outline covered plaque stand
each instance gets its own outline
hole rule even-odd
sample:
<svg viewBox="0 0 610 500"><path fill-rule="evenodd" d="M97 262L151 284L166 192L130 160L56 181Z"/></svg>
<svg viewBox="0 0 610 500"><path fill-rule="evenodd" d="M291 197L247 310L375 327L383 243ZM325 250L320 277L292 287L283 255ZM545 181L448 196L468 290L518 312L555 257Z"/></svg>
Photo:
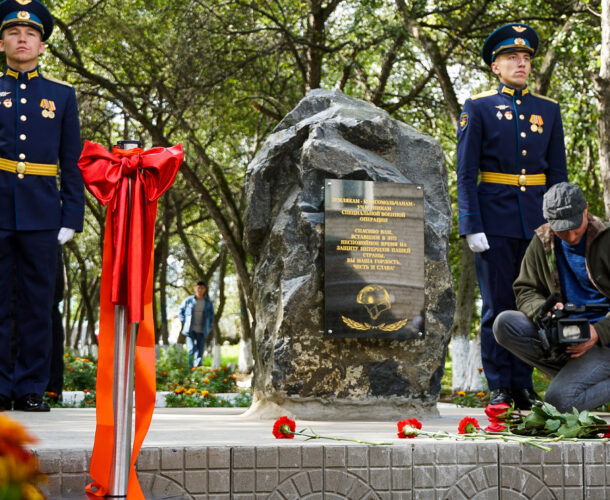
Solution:
<svg viewBox="0 0 610 500"><path fill-rule="evenodd" d="M183 157L181 144L170 148L154 148L143 152L136 141L124 141L110 153L101 145L86 141L79 163L86 187L103 205L108 205L105 233L100 302L99 356L96 390L96 405L97 427L90 471L93 482L85 488L90 495L144 499L135 471L135 462L151 421L156 397L154 339L154 327L152 313L154 230L158 198L172 185ZM133 449L131 445L131 428L135 372L136 421Z"/></svg>

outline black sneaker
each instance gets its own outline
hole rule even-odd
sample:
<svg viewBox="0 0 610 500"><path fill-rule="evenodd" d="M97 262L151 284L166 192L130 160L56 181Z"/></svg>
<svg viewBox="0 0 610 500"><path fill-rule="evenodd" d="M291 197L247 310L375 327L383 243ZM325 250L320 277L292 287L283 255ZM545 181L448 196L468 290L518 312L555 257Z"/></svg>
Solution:
<svg viewBox="0 0 610 500"><path fill-rule="evenodd" d="M17 410L29 412L46 412L50 411L49 405L43 400L42 396L35 394L27 394L16 400L14 404L14 409Z"/></svg>

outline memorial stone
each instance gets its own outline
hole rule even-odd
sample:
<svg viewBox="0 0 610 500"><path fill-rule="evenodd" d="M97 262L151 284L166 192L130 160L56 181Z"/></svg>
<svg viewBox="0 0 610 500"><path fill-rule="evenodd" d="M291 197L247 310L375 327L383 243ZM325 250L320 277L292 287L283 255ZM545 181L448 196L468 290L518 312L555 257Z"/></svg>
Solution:
<svg viewBox="0 0 610 500"><path fill-rule="evenodd" d="M435 404L438 398L455 305L452 280L448 264L448 240L451 224L446 168L441 148L436 140L391 117L371 104L349 97L339 91L313 90L277 126L247 169L244 242L254 261L252 287L256 321L254 346L255 368L253 380L254 402L249 414L267 418L285 414L302 419L394 419L437 414ZM367 338L331 337L325 327L325 275L330 276L336 269L324 269L325 245L325 187L335 179L346 181L370 181L382 189L384 184L409 185L404 192L420 188L423 192L423 294L425 306L418 324L421 328L410 328L408 335L381 336L375 334ZM399 319L384 323L395 325Z"/></svg>

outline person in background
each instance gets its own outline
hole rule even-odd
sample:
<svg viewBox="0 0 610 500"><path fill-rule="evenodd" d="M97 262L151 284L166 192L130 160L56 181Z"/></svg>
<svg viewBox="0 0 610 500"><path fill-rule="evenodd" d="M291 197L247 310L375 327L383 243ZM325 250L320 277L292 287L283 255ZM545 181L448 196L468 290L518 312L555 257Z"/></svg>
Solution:
<svg viewBox="0 0 610 500"><path fill-rule="evenodd" d="M203 281L199 281L194 288L194 295L189 296L182 302L179 312L179 318L182 325L181 333L186 337L186 341L188 354L188 361L187 366L190 368L201 366L203 361L203 354L207 338L211 330L214 318L214 312L213 305L206 292L208 287Z"/></svg>
<svg viewBox="0 0 610 500"><path fill-rule="evenodd" d="M535 56L539 41L536 32L526 24L514 23L497 28L485 41L482 51L483 59L499 80L497 88L471 97L466 100L458 125L457 146L457 179L460 235L466 238L470 249L475 253L475 261L482 300L481 323L481 346L483 367L490 391L490 404L513 403L520 409L528 409L539 399L532 386L532 367L499 345L494 338L492 328L495 319L500 312L515 308L512 284L519 272L519 267L534 230L544 222L541 209L543 193L554 184L567 180L563 129L559 106L554 100L537 94L526 87L531 70L531 58Z"/></svg>

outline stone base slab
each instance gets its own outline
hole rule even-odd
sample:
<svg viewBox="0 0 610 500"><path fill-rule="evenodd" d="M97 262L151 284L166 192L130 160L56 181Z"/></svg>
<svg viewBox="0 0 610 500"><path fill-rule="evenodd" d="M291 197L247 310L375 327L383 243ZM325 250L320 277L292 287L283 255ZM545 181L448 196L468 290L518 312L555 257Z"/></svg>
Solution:
<svg viewBox="0 0 610 500"><path fill-rule="evenodd" d="M388 499L478 499L559 499L607 499L610 491L610 443L568 442L553 444L549 452L518 443L437 441L419 438L390 446L366 446L354 444L325 444L302 446L298 440L277 441L275 446L152 447L143 449L137 463L138 476L147 498L246 500L251 499ZM90 452L79 450L46 450L38 451L43 470L50 478L44 489L50 499L83 498L85 484L90 481L88 474Z"/></svg>
<svg viewBox="0 0 610 500"><path fill-rule="evenodd" d="M351 400L312 398L291 398L274 395L270 397L257 397L244 416L248 418L265 419L276 419L283 415L288 415L292 418L303 420L347 421L398 421L404 419L404 415L418 415L418 418L432 418L439 417L439 412L435 403L426 404L421 401L411 399L394 397L388 398L374 398L358 400Z"/></svg>

